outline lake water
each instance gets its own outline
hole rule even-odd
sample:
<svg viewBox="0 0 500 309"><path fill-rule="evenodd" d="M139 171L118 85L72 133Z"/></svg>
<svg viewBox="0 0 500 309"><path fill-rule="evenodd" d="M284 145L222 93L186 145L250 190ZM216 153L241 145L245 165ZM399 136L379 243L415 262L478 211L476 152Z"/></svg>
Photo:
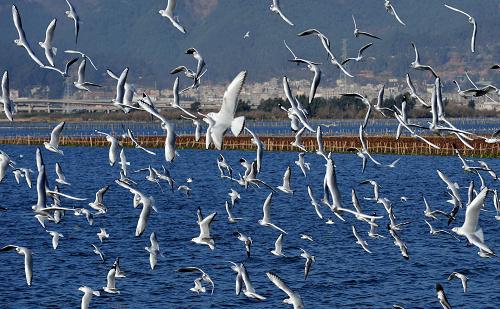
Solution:
<svg viewBox="0 0 500 309"><path fill-rule="evenodd" d="M345 214L346 223L334 218L335 224L329 226L317 217L308 199L306 185L310 183L318 201L322 195L324 160L315 154L306 154L306 161L311 163L311 171L306 179L295 164L296 153L284 152L265 153L261 178L274 186L279 186L287 165L292 165L292 184L295 194L276 193L271 204L272 220L288 232L284 239L284 259L270 255L279 232L256 224L262 216L262 205L268 193L265 189L243 188L234 182L220 179L216 163L218 151L181 150L174 164L167 166L178 185L186 184L184 179L191 177L192 196L188 198L181 191L170 192L163 183L163 193L154 183L144 181L145 173L132 174L140 190L153 196L159 212L151 214L147 228L142 237L133 237L140 210L132 207L132 194L113 183L119 174L119 166L110 167L107 162L107 148L64 147L65 156L43 151L50 187L54 185L56 162L60 162L67 179L73 185L61 187L63 192L90 199L84 202L62 201L65 207L85 207L100 187L112 185L104 198L108 211L106 215L96 216L94 225L90 226L82 216L77 217L68 212L60 224L47 223L47 228L64 234L56 251L51 248L51 238L34 218L31 206L36 203L36 188L29 190L24 183L17 185L11 172L0 185L1 205L9 210L0 213L1 246L11 243L33 249L33 287L26 286L23 270L23 257L12 252L0 253L0 301L2 308L78 308L83 294L77 289L84 284L98 290L106 285L106 276L116 256L121 258L121 269L126 272L126 278L118 278L116 283L122 294L93 297L90 308L293 308L281 302L287 296L275 287L266 276L266 271L274 271L294 290L301 295L306 308L392 308L392 304L400 304L407 308L441 308L433 286L440 281L453 308L500 308L500 264L498 259L484 259L477 255L477 248L455 240L447 235L431 236L424 220L421 193L425 195L433 209L451 210L445 185L435 172L438 168L461 186L462 199L466 201L468 182L472 179L479 185L478 177L464 172L457 157L403 157L395 169L368 167L364 175L360 175L361 161L353 154L335 154L336 171L344 206L352 208L350 201L351 187L356 189L362 206L366 213L376 212L384 215L378 230L386 239L372 239L367 236L369 226ZM408 247L410 260L404 260L385 227L388 220L382 205L361 199L373 195L371 186L358 184L364 179L373 179L379 182L382 196L392 200L398 222L412 221L399 234ZM226 261L244 262L257 293L268 298L261 303L235 295L235 275ZM500 253L500 221L496 221L492 200L490 195L480 217L487 244ZM215 239L216 250L189 241L199 233L196 214L197 207L201 207L205 216L216 211L216 220L212 225L212 235ZM189 292L197 275L174 272L178 267L198 266L207 272L215 282L214 295ZM132 162L129 171L149 166L160 167L164 162L161 149L156 149L158 156L152 156L135 149L126 149L127 159ZM35 146L0 146L18 165L35 169ZM224 206L231 187L240 192L242 198L233 211L234 216L245 218L237 224L228 224ZM164 258L160 257L155 271L149 268L149 254L143 248L149 245L149 234L156 232ZM242 157L253 160L255 152L223 151L224 155L235 171L243 171L237 160ZM105 227L111 236L101 245L107 259L102 263L90 244L98 244L99 227ZM304 259L300 258L299 247L307 250L317 258L306 281L303 275ZM232 235L237 230L254 238L251 258L246 257L243 243ZM469 276L469 291L464 295L460 281L447 282L446 278L455 270ZM373 253L369 254L356 244L350 228L353 223ZM488 188L500 189L499 182L484 174ZM437 228L447 228L445 219L439 217L431 223ZM485 159L493 169L500 171L500 159ZM381 155L375 157L385 163L393 162L396 156ZM315 242L300 240L299 233L311 234ZM461 210L453 226L461 225L465 211ZM323 206L322 211L327 219L330 213ZM400 202L401 195L410 198L407 202Z"/></svg>
<svg viewBox="0 0 500 309"><path fill-rule="evenodd" d="M66 136L73 136L95 134L93 130L98 130L117 135L126 133L126 128L130 128L137 135L160 135L164 134L157 122L137 122L128 121L124 122L70 122L66 123L63 134ZM0 134L4 136L49 136L51 131L59 122L12 122L0 121ZM478 134L490 135L500 128L500 123L497 118L472 118L468 119L451 119L451 122L457 127L464 130ZM330 125L321 129L324 135L358 135L360 120L314 120L312 119L308 122L314 127L320 124ZM253 130L257 135L285 135L289 136L291 133L289 121L261 121L247 120L247 126ZM371 119L366 129L366 133L371 134L386 134L395 135L398 123L395 119ZM194 128L191 121L181 120L174 120L176 135L194 135ZM411 123L427 126L430 119L414 119ZM204 130L206 129L206 124L202 123ZM312 135L308 131L304 135ZM401 134L406 135L406 129Z"/></svg>

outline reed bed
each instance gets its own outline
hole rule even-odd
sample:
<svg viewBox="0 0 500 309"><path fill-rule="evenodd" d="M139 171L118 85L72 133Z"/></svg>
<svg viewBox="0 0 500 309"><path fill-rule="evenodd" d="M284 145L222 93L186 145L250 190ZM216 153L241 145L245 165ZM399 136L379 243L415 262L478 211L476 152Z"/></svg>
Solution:
<svg viewBox="0 0 500 309"><path fill-rule="evenodd" d="M453 145L454 143L464 156L485 157L500 157L500 143L494 144L489 144L479 139L470 142L474 149L467 148L454 137L446 137L430 136L426 138L441 148L435 149L422 142L418 141L411 137L402 136L398 141L392 136L382 135L367 137L367 142L370 152L380 154L411 155L433 155L446 156L455 155ZM358 136L324 136L324 143L325 151L339 153L349 152L353 148L361 148ZM101 136L79 135L81 136L62 136L60 144L66 146L106 147L110 144ZM295 137L275 136L261 136L260 138L268 151L301 151L291 145ZM0 137L0 144L31 145L43 145L43 142L48 141L47 137L35 136L11 136L9 137ZM238 137L226 136L224 142L224 148L232 150L254 150L256 146L251 143L251 136L242 136ZM204 136L197 143L192 135L177 136L176 145L178 149L205 149L205 143ZM137 136L139 143L145 147L152 148L163 148L165 136L154 135L156 136ZM315 151L317 147L315 137L307 136L302 139L303 146L309 151ZM132 143L128 138L121 141L124 147L133 147Z"/></svg>

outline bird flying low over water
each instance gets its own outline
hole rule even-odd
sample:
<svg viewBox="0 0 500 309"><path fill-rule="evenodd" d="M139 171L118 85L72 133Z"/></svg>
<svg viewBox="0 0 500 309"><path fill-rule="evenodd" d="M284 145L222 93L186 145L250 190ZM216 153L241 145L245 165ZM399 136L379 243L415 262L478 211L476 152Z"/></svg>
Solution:
<svg viewBox="0 0 500 309"><path fill-rule="evenodd" d="M243 87L247 75L247 71L242 71L235 77L226 90L223 97L223 101L219 112L215 113L208 113L208 115L215 123L210 130L210 135L215 146L218 150L222 149L225 132L230 128L234 136L238 136L243 131L245 123L245 116L235 117L235 115L238 103L238 97Z"/></svg>

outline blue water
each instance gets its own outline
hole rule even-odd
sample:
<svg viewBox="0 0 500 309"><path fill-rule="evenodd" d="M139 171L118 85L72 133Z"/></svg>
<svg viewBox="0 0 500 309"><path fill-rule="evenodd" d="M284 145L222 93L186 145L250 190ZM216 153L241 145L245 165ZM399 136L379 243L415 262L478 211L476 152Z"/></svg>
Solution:
<svg viewBox="0 0 500 309"><path fill-rule="evenodd" d="M262 172L260 178L275 186L279 185L287 165L292 165L292 188L296 190L295 195L275 194L271 208L274 223L289 231L284 240L284 259L270 255L279 232L256 224L262 215L262 204L268 194L268 190L244 189L233 182L219 178L216 163L217 151L181 150L176 162L168 167L178 185L185 184L185 178L192 177L192 196L188 198L180 192L160 191L156 185L144 180L144 173L132 174L141 190L154 197L159 213L152 213L146 230L142 237L133 237L140 210L132 207L132 194L113 183L119 172L118 166L110 167L107 162L107 148L64 147L64 157L42 150L50 183L54 185L54 163L59 160L71 186L63 187L63 192L89 198L84 202L62 201L65 207L85 207L103 185L112 185L104 198L109 211L106 215L96 216L94 226L89 226L85 219L68 213L60 224L48 223L46 228L65 234L56 251L52 249L50 237L33 216L30 206L36 203L36 189L29 190L25 184L17 185L11 172L0 185L1 205L9 210L0 214L1 245L12 244L29 247L33 250L34 275L32 288L26 285L23 270L23 257L12 252L0 253L0 303L2 308L79 308L82 294L77 289L84 284L98 290L106 285L106 276L116 256L121 257L121 269L126 272L126 278L117 278L117 285L122 294L93 297L90 308L293 308L281 302L286 296L267 279L266 271L275 271L294 290L302 296L306 308L390 308L397 303L409 308L440 308L434 288L436 282L441 282L453 308L500 308L500 265L497 259L482 259L477 254L478 250L448 236L431 236L424 221L423 204L419 194L424 193L433 209L451 210L445 185L436 174L437 167L462 186L462 199L466 200L468 181L473 178L479 187L478 178L462 171L457 157L402 157L396 169L368 167L365 175L360 175L361 161L352 154L334 154L338 180L345 208L350 206L350 190L355 187L365 212L383 214L379 231L386 239L372 239L367 236L369 226L347 215L345 224L334 218L335 224L327 225L316 216L307 196L306 184L311 184L318 201L322 195L321 189L324 172L324 160L312 153L305 156L312 170L306 179L294 164L297 154L286 152L265 153ZM361 199L372 195L372 187L358 183L367 178L377 180L381 186L381 196L389 198L393 203L398 222L411 221L399 234L409 248L410 260L404 260L385 228L388 219L382 206ZM227 260L245 263L257 293L268 298L261 303L234 293L235 276ZM189 242L200 233L196 221L196 207L201 207L205 216L215 211L219 214L212 226L216 247L212 252L208 247ZM500 221L496 221L491 197L480 217L487 244L494 250L500 251ZM196 274L174 272L178 267L197 266L205 270L215 282L215 294L198 295L190 291ZM126 149L127 158L132 164L130 171L152 165L158 167L164 162L159 148L155 157L134 149ZM19 165L35 169L35 148L26 146L1 146ZM234 215L245 219L232 225L227 222L224 205L231 187L238 190L243 197L234 210ZM165 258L159 258L155 271L149 268L149 255L143 248L149 245L149 235L155 231ZM104 263L93 253L91 244L97 244L99 227L106 228L110 236L101 246L107 258ZM235 171L242 171L238 161L239 157L254 158L254 152L222 151ZM452 271L461 271L469 277L469 292L464 294L459 281L446 282L446 278ZM304 259L300 258L300 246L316 257L307 281L303 277ZM236 229L253 238L252 257L246 258L244 245L232 235ZM368 255L356 242L350 230L353 223L374 253ZM494 183L488 175L484 175L488 187L500 189L500 182ZM500 159L486 159L491 167L500 171ZM437 228L446 228L445 220L440 218L431 223ZM310 234L316 242L301 241L299 233ZM375 157L388 164L397 157L381 155ZM462 224L464 213L462 209L455 225ZM399 200L402 195L410 198L405 204ZM328 211L323 207L323 214L328 218Z"/></svg>
<svg viewBox="0 0 500 309"><path fill-rule="evenodd" d="M130 128L136 135L160 135L164 134L157 122L135 122L127 121L125 122L70 122L66 123L64 131L64 136L76 136L94 134L94 130L99 130L108 133L118 135L126 133L126 128ZM59 122L12 122L0 121L0 134L4 136L49 136L51 131ZM465 119L451 119L451 122L457 127L464 130L478 134L490 135L497 131L500 127L498 119L494 118L467 118ZM322 131L324 135L357 135L359 128L359 119L351 120L316 120L311 119L310 124L314 127L321 124L329 125L329 127L323 127ZM289 121L261 121L247 120L247 126L253 130L257 135L290 135L290 125ZM395 135L398 123L395 119L372 119L365 131L369 134L386 134ZM174 120L176 135L194 135L194 128L191 121L185 120ZM429 119L414 119L411 123L427 126ZM204 130L206 129L206 124L202 123ZM305 132L306 135L314 135L308 132ZM405 129L402 134L407 135Z"/></svg>

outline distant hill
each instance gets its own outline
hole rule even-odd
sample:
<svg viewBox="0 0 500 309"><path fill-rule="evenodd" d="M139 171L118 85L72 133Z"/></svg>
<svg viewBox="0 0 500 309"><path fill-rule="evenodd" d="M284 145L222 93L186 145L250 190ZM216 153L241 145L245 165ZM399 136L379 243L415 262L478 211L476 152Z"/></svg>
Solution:
<svg viewBox="0 0 500 309"><path fill-rule="evenodd" d="M476 19L479 25L476 54L471 54L469 44L472 28L466 17L446 9L439 0L392 0L393 4L407 27L401 25L384 10L383 0L281 0L282 11L295 23L295 27L290 27L268 9L272 0L178 0L176 14L188 31L187 35L182 34L157 12L166 7L167 0L105 0L72 0L82 19L80 40L78 46L74 47L72 22L64 14L67 7L65 0L14 0L21 13L27 37L36 53L44 60L43 51L37 43L43 41L46 28L52 18L58 18L55 43L59 50L56 62L60 67L68 57L62 50L78 48L92 56L101 70L94 72L87 67L88 80L111 84L104 71L107 67L119 72L124 66L130 66L130 79L139 84L169 88L173 80L168 72L175 66L183 64L195 68L194 59L183 52L189 47L196 47L206 60L209 70L204 79L214 82L227 81L242 69L249 70L249 82L266 80L286 74L293 78L308 76L309 72L287 62L290 56L283 44L284 39L302 57L323 63L324 79L336 80L339 72L329 64L318 40L314 38L300 38L295 35L303 30L315 27L331 38L334 53L340 58L345 47L348 56L355 56L360 47L372 40L375 45L366 51L366 56L373 57L363 62L350 65L350 70L356 74L363 70L373 70L376 78L385 79L404 76L413 57L410 41L416 42L423 62L430 64L445 76L462 75L464 70L469 70L476 77L498 80L487 68L496 61L500 61L500 38L497 34L500 29L500 1L494 0L466 0L450 0L449 4L470 12ZM17 36L12 20L10 3L0 5L0 45L0 70L9 69L13 88L46 84L62 90L62 80L57 74L39 69L28 57L24 51L12 42ZM355 14L359 28L383 37L383 41L354 38L351 14ZM415 72L416 79L429 78L425 73ZM246 31L250 31L250 38L242 39Z"/></svg>

